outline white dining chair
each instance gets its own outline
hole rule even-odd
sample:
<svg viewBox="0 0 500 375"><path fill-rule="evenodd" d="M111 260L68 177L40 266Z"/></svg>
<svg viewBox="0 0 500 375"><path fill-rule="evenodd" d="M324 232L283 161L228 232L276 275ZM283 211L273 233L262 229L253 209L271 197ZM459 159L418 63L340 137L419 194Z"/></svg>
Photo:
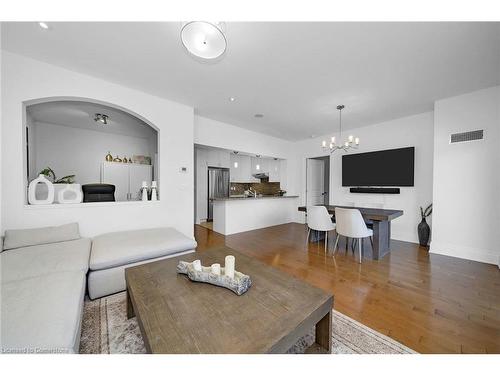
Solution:
<svg viewBox="0 0 500 375"><path fill-rule="evenodd" d="M362 239L369 238L372 240L373 233L372 229L368 229L362 216L358 209L335 208L336 227L337 236L334 247L333 254L334 256L338 246L339 237L342 236L350 238L358 239L359 255L359 263L362 263Z"/></svg>
<svg viewBox="0 0 500 375"><path fill-rule="evenodd" d="M384 209L385 205L384 203L376 202L366 202L364 203L362 202L357 206L365 208L369 208ZM369 229L373 229L373 221L369 219L365 219L366 224ZM354 252L354 249L357 244L357 239L356 239L352 241L352 245L351 247Z"/></svg>
<svg viewBox="0 0 500 375"><path fill-rule="evenodd" d="M336 226L331 220L331 217L326 207L324 206L308 206L307 209L307 218L308 232L307 236L306 243L307 244L309 240L311 230L325 232L325 253L327 250L328 232L334 230Z"/></svg>
<svg viewBox="0 0 500 375"><path fill-rule="evenodd" d="M349 207L355 207L356 205L356 203L352 201L346 201L339 204L340 206ZM346 253L347 253L349 245L349 237L346 237L345 248ZM353 251L354 253L354 249L355 239L352 239L351 244L351 248ZM364 206L358 205L359 207L363 207ZM336 223L336 218L335 221Z"/></svg>

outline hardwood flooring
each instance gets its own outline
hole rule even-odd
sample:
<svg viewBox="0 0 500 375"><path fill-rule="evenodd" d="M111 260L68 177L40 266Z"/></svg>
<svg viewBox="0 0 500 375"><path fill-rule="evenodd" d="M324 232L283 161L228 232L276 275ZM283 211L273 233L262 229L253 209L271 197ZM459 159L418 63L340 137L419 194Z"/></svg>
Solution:
<svg viewBox="0 0 500 375"><path fill-rule="evenodd" d="M335 309L421 353L500 353L500 270L496 266L444 256L431 254L416 244L391 240L391 252L378 262L364 259L362 264L358 263L350 250L345 254L345 244L340 240L340 250L333 259L331 253L332 239L328 255L324 251L324 242L305 244L306 230L303 224L291 223L228 236L224 236L195 224L195 234L199 251L223 244L251 256L334 294L335 298Z"/></svg>
<svg viewBox="0 0 500 375"><path fill-rule="evenodd" d="M209 229L213 229L213 222L211 221L209 222L201 222L199 225L205 228Z"/></svg>

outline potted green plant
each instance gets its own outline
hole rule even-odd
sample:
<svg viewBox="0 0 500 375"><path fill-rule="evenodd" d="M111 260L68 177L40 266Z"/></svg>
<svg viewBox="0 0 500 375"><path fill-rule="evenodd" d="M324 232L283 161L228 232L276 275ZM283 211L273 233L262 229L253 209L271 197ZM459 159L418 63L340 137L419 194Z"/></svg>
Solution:
<svg viewBox="0 0 500 375"><path fill-rule="evenodd" d="M426 218L430 216L432 213L432 203L426 207L424 210L422 206L420 208L421 218L421 222L419 223L417 228L418 232L419 242L421 246L423 246L427 247L428 245L430 234L430 228L428 224L427 223Z"/></svg>
<svg viewBox="0 0 500 375"><path fill-rule="evenodd" d="M52 183L55 184L72 184L76 181L74 181L75 175L68 175L61 178L57 179L55 173L51 167L47 167L38 173L44 175L48 178L52 179Z"/></svg>

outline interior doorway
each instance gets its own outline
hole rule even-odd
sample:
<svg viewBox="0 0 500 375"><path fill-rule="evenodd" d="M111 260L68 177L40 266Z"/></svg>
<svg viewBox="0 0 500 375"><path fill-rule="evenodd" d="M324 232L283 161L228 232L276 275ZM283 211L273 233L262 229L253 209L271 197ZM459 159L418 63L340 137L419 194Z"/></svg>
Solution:
<svg viewBox="0 0 500 375"><path fill-rule="evenodd" d="M306 163L306 206L315 205L328 205L330 198L330 156L324 156L322 157L307 158Z"/></svg>

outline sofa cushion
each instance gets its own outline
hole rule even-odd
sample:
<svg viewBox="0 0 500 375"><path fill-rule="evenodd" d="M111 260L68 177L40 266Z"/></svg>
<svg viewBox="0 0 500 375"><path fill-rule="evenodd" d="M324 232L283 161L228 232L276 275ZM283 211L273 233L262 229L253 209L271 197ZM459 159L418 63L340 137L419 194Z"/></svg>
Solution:
<svg viewBox="0 0 500 375"><path fill-rule="evenodd" d="M92 241L92 247L90 259L90 270L96 270L109 268L140 261L159 257L179 252L196 248L197 244L195 240L186 236L174 229L165 227L159 228L129 231L109 233L97 236Z"/></svg>
<svg viewBox="0 0 500 375"><path fill-rule="evenodd" d="M89 272L87 279L87 288L90 299L94 299L117 293L126 290L125 269L130 267L134 267L145 263L154 262L174 257L179 257L196 251L192 249L156 258L127 264L115 267L99 270Z"/></svg>
<svg viewBox="0 0 500 375"><path fill-rule="evenodd" d="M1 347L3 353L29 353L33 352L52 353L78 352L85 290L85 274L81 272L61 272L45 276L6 283L2 283L1 326Z"/></svg>
<svg viewBox="0 0 500 375"><path fill-rule="evenodd" d="M1 281L6 282L39 276L56 272L67 271L79 271L86 273L88 269L88 265L90 254L91 243L90 239L83 238L77 240L25 247L3 252L0 254L1 264Z"/></svg>
<svg viewBox="0 0 500 375"><path fill-rule="evenodd" d="M3 246L3 250L12 249L43 244L74 240L75 240L80 238L78 223L64 224L66 225L27 229L6 230Z"/></svg>

